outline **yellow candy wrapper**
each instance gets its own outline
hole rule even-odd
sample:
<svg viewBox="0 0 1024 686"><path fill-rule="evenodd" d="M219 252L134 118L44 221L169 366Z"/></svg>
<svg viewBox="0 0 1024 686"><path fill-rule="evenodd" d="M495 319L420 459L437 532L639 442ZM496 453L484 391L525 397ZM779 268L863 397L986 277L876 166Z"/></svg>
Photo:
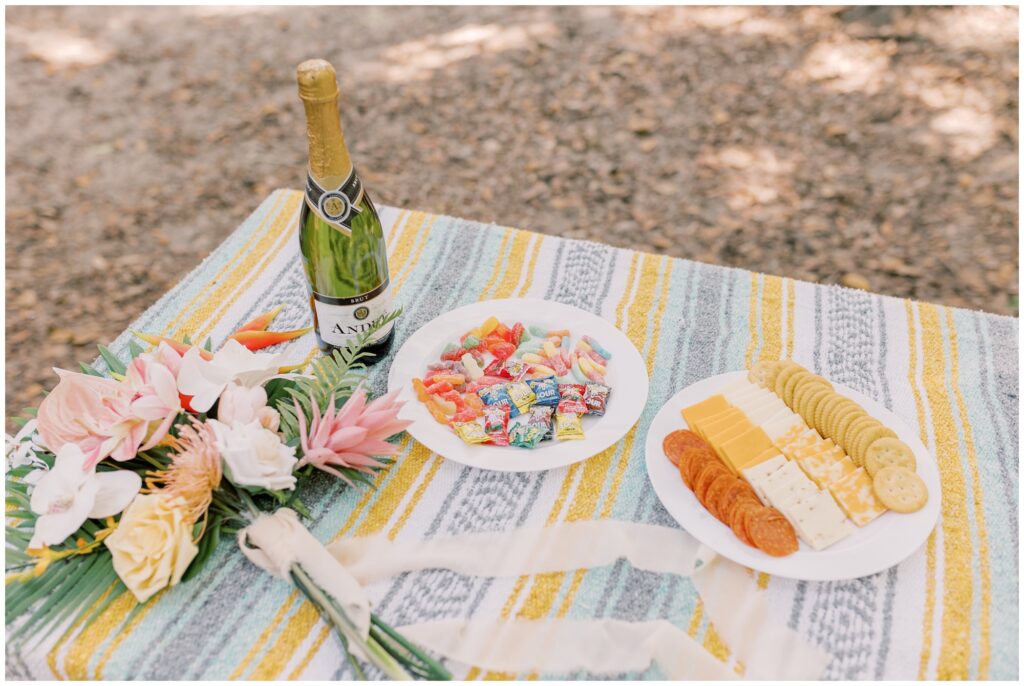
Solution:
<svg viewBox="0 0 1024 686"><path fill-rule="evenodd" d="M460 438L467 444L477 444L486 442L490 439L482 426L476 422L453 422L451 426Z"/></svg>
<svg viewBox="0 0 1024 686"><path fill-rule="evenodd" d="M557 413L555 420L555 436L557 440L581 440L585 438L581 419L580 415L573 413Z"/></svg>
<svg viewBox="0 0 1024 686"><path fill-rule="evenodd" d="M525 413L536 400L536 395L527 383L523 382L513 382L506 385L506 390L509 396L518 409L520 413Z"/></svg>

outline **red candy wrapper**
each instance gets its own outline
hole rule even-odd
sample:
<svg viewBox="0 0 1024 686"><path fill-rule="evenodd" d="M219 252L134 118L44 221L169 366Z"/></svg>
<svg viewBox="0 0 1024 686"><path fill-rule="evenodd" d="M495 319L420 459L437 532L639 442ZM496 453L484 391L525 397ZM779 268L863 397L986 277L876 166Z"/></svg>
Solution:
<svg viewBox="0 0 1024 686"><path fill-rule="evenodd" d="M611 389L607 385L595 383L590 383L585 385L584 400L587 410L587 414L599 416L604 415L609 394Z"/></svg>
<svg viewBox="0 0 1024 686"><path fill-rule="evenodd" d="M485 376L497 377L503 379L512 379L511 374L505 369L504 360L494 359L484 370Z"/></svg>
<svg viewBox="0 0 1024 686"><path fill-rule="evenodd" d="M490 438L490 442L496 445L509 445L509 440L507 431L510 418L510 406L503 404L496 405L485 405L483 409L484 425L484 430Z"/></svg>
<svg viewBox="0 0 1024 686"><path fill-rule="evenodd" d="M587 407L584 400L585 388L583 384L559 384L558 388L560 396L560 400L557 407L557 413L562 414L577 414L581 415L587 413Z"/></svg>

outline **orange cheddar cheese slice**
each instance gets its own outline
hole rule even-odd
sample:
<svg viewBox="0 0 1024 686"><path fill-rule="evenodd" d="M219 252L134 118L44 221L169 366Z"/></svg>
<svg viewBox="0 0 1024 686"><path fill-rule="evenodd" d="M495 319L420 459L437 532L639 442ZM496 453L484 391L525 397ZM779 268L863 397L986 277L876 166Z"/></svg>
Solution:
<svg viewBox="0 0 1024 686"><path fill-rule="evenodd" d="M705 420L701 420L697 425L697 433L702 433L706 437L711 436L720 431L731 426L737 422L742 421L746 419L742 412L734 408L730 408L724 412L721 412Z"/></svg>
<svg viewBox="0 0 1024 686"><path fill-rule="evenodd" d="M694 405L688 407L682 410L682 417L689 427L693 429L712 416L731 408L723 395L714 395Z"/></svg>
<svg viewBox="0 0 1024 686"><path fill-rule="evenodd" d="M718 453L720 453L723 445L734 438L754 428L750 423L745 420L740 420L732 425L728 428L724 429L714 436L707 439Z"/></svg>
<svg viewBox="0 0 1024 686"><path fill-rule="evenodd" d="M775 457L783 457L779 451L773 446L772 446L751 459L743 468L745 471L752 468Z"/></svg>
<svg viewBox="0 0 1024 686"><path fill-rule="evenodd" d="M766 433L757 426L733 438L728 440L721 444L720 455L736 474L738 473L766 451L774 447Z"/></svg>
<svg viewBox="0 0 1024 686"><path fill-rule="evenodd" d="M878 500L874 493L872 479L863 468L858 468L838 481L829 485L829 489L837 502L850 519L858 526L864 526L885 512L886 508Z"/></svg>

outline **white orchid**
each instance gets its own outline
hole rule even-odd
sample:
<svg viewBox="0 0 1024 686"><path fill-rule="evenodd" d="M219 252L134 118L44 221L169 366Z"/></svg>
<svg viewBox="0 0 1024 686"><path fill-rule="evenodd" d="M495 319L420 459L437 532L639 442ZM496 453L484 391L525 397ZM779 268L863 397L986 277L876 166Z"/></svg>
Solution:
<svg viewBox="0 0 1024 686"><path fill-rule="evenodd" d="M77 445L68 442L57 452L54 466L39 479L31 494L30 507L38 516L29 548L38 548L60 544L81 527L88 518L100 519L118 514L127 507L141 488L141 480L137 473L126 470L97 472L95 466L86 467L87 457Z"/></svg>
<svg viewBox="0 0 1024 686"><path fill-rule="evenodd" d="M190 407L197 412L206 412L213 406L229 383L233 382L245 387L259 386L276 375L285 363L283 354L260 353L252 352L233 339L229 339L220 350L213 354L212 359L204 361L198 347L191 348L183 357L177 380L179 392L187 396L191 396Z"/></svg>
<svg viewBox="0 0 1024 686"><path fill-rule="evenodd" d="M288 490L295 488L296 478L293 473L299 460L295 456L296 448L283 444L278 434L260 425L259 421L229 426L217 420L208 420L216 435L216 444L223 460L225 476L236 485L258 487L273 490Z"/></svg>
<svg viewBox="0 0 1024 686"><path fill-rule="evenodd" d="M5 433L5 455L7 462L7 470L30 464L45 465L38 457L38 453L46 452L46 448L41 444L37 432L37 420L31 419L13 436Z"/></svg>

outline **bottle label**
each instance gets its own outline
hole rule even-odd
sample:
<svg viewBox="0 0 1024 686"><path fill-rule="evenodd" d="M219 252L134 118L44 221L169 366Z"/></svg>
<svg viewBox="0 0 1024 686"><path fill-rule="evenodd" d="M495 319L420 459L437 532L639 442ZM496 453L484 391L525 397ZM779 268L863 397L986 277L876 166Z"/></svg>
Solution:
<svg viewBox="0 0 1024 686"><path fill-rule="evenodd" d="M339 187L332 189L323 188L307 170L307 180L305 192L305 200L310 209L327 223L347 234L351 234L351 220L362 212L359 207L364 195L364 187L353 166L346 180Z"/></svg>
<svg viewBox="0 0 1024 686"><path fill-rule="evenodd" d="M318 331L322 339L333 346L342 347L370 329L380 319L392 313L392 295L389 288L389 279L382 284L369 292L354 297L342 298L328 296L312 291L312 297ZM368 343L376 343L389 335L395 324L391 322L374 333Z"/></svg>

